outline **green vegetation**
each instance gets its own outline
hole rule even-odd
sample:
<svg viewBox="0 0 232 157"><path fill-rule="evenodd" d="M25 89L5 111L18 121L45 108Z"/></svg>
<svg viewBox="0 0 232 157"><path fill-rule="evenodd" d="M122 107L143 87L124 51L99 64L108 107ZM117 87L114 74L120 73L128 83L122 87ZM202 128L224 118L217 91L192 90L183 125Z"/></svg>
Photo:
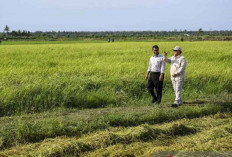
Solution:
<svg viewBox="0 0 232 157"><path fill-rule="evenodd" d="M217 102L211 102L211 104L200 106L184 106L178 110L173 109L165 107L166 105L162 107L129 107L106 109L100 109L73 111L75 110L49 113L45 113L12 117L2 118L0 122L1 126L0 133L0 148L5 148L13 146L22 143L24 144L28 142L37 142L42 140L48 138L65 135L68 136L80 136L86 133L109 128L112 127L117 127L124 126L124 127L141 125L145 123L152 124L156 124L184 118L190 118L202 117L208 115L215 114L219 112L224 113L232 110L232 104L226 102L226 105L221 104L217 104ZM226 100L228 101L232 99Z"/></svg>
<svg viewBox="0 0 232 157"><path fill-rule="evenodd" d="M160 51L170 51L169 56L171 56L171 48L177 45L183 46L183 54L188 61L183 96L185 101L184 105L177 109L169 108L170 104L175 99L170 79L169 66L167 64L163 94L163 101L161 105L150 105L151 98L146 89L147 83L144 79L148 64L149 58L152 54L151 49L154 43L150 42L129 42L103 43L99 41L95 43L49 41L23 42L3 42L0 46L0 135L0 156L134 156L152 156L155 152L166 151L176 151L180 156L187 151L231 151L232 140L231 115L232 105L231 101L232 85L231 57L232 53L232 42L159 42Z"/></svg>
<svg viewBox="0 0 232 157"><path fill-rule="evenodd" d="M91 32L93 31L80 32L74 31L76 32L60 31L50 31L44 32L40 31L32 32L25 30L12 30L11 32L9 26L6 25L3 33L0 33L0 39L3 39L4 41L11 40L20 40L18 41L26 40L39 41L37 40L45 41L43 40L52 41L77 41L75 40L82 41L93 41L97 40L106 42L109 38L118 41L181 41L182 38L185 41L219 41L217 40L226 41L232 41L232 30L216 30L206 31L201 28L197 31L178 30L168 31L113 31Z"/></svg>
<svg viewBox="0 0 232 157"><path fill-rule="evenodd" d="M220 113L213 116L209 116L201 118L189 119L184 119L158 125L151 125L145 124L134 127L124 128L126 127L110 128L103 131L99 131L81 136L80 138L63 136L54 138L53 139L49 138L41 142L24 145L19 145L3 151L0 155L5 156L9 156L13 155L18 156L92 156L152 156L156 152L163 151L167 153L179 152L183 153L196 151L200 151L202 156L204 156L204 151L209 151L214 154L221 150L221 154L226 154L226 151L230 151L232 147L232 126L231 128L232 121L231 114L222 114Z"/></svg>
<svg viewBox="0 0 232 157"><path fill-rule="evenodd" d="M0 93L0 116L25 113L31 113L40 112L60 108L93 108L106 107L131 106L147 106L150 102L150 97L147 92L146 87L147 82L143 80L146 72L149 58L152 55L151 50L152 43L142 42L123 42L121 43L93 43L59 44L21 45L0 45L0 66L1 70L0 75L1 88ZM232 79L231 70L230 66L231 62L230 57L232 53L232 46L231 42L187 42L183 44L176 42L160 42L161 52L165 50L169 50L176 45L181 45L188 63L184 94L185 99L204 97L211 95L217 95L231 93L232 89L231 83ZM169 71L169 65L167 65L164 89L164 102L170 102L174 98Z"/></svg>

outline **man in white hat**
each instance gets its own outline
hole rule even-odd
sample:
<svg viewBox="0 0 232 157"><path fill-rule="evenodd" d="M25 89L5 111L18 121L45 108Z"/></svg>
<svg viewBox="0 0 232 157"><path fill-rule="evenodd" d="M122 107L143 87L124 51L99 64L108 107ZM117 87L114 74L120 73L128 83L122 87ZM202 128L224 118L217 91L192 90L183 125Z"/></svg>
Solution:
<svg viewBox="0 0 232 157"><path fill-rule="evenodd" d="M171 68L170 70L171 74L171 78L173 86L175 92L175 96L176 96L174 104L173 103L171 107L177 107L183 104L182 97L182 87L185 79L185 75L186 65L187 64L186 60L182 55L182 50L180 46L176 46L173 50L174 55L172 57L168 58L167 57L167 52L164 52L164 61L169 63L171 64Z"/></svg>

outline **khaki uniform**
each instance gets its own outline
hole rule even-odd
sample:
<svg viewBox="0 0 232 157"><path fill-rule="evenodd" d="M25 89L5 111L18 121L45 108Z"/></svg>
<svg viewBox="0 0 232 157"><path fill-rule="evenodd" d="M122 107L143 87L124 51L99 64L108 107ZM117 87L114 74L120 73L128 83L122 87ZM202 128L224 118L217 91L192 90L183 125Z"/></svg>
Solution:
<svg viewBox="0 0 232 157"><path fill-rule="evenodd" d="M174 103L177 104L183 104L182 97L182 89L185 78L185 74L186 66L187 63L185 58L181 55L180 55L176 57L174 56L168 58L164 56L165 63L166 62L167 62L171 64L171 70L170 68L171 78L172 82L176 97ZM171 76L174 74L178 74L177 75L176 77Z"/></svg>

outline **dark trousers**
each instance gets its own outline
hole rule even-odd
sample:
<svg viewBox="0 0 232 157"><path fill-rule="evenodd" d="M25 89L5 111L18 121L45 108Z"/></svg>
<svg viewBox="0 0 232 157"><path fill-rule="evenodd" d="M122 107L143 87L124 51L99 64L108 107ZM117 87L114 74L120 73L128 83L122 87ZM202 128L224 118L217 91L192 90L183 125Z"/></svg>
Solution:
<svg viewBox="0 0 232 157"><path fill-rule="evenodd" d="M163 81L159 81L160 73L161 72L151 72L150 75L148 82L148 91L151 95L153 98L153 100L160 102L161 102L162 97ZM156 90L157 95L155 94L154 89Z"/></svg>

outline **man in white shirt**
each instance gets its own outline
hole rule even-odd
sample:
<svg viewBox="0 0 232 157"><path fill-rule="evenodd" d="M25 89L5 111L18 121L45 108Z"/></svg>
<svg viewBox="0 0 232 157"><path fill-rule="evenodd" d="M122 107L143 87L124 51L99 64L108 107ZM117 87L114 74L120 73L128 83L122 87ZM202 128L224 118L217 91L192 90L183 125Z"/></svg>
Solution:
<svg viewBox="0 0 232 157"><path fill-rule="evenodd" d="M155 102L159 104L161 103L162 95L163 84L165 69L165 63L162 55L160 54L159 53L159 47L156 45L155 44L152 48L154 55L150 57L149 65L148 68L147 73L145 77L145 81L146 80L148 79L148 92L151 94L152 98L152 103L156 103ZM157 95L155 94L154 89L155 88ZM150 78L149 75L149 73L150 74ZM148 78L149 76L149 79Z"/></svg>
<svg viewBox="0 0 232 157"><path fill-rule="evenodd" d="M170 70L171 74L171 78L175 94L176 98L174 104L173 103L171 107L177 107L183 104L182 97L182 87L185 79L185 75L186 65L187 64L186 60L182 55L182 50L180 46L176 46L173 50L174 54L172 57L168 58L167 59L167 54L168 53L164 52L164 61L169 63L171 64L171 68Z"/></svg>

